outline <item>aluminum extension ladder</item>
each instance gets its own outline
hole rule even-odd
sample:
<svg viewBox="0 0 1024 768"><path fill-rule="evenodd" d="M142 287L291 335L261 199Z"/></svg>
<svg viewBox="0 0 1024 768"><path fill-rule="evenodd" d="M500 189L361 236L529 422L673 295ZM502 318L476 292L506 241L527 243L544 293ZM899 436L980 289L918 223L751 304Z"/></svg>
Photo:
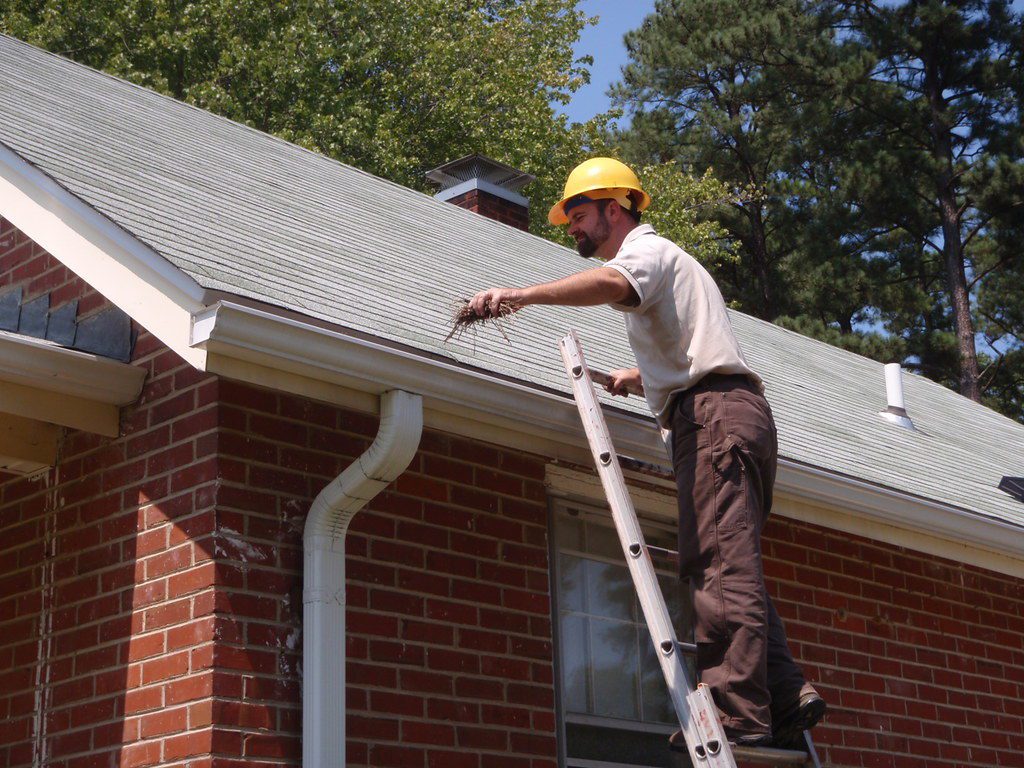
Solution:
<svg viewBox="0 0 1024 768"><path fill-rule="evenodd" d="M694 649L691 644L680 643L677 639L625 481L619 459L614 450L604 416L594 391L592 376L604 378L588 369L578 337L573 330L558 343L600 479L609 502L613 519L665 680L694 768L737 768L734 755L755 762L782 765L797 765L809 762L821 768L807 733L808 751L733 747L727 740L709 690L703 683L694 686L681 658L684 651Z"/></svg>

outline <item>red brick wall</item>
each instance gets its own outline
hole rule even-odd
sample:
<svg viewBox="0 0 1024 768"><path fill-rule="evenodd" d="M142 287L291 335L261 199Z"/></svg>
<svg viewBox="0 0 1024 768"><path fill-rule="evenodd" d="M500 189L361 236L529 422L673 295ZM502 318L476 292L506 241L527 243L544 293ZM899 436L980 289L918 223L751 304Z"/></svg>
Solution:
<svg viewBox="0 0 1024 768"><path fill-rule="evenodd" d="M831 705L825 726L814 731L820 754L831 765L908 768L932 766L1024 766L1024 581L854 536L775 518L766 529L764 551L771 592L786 623L792 649Z"/></svg>
<svg viewBox="0 0 1024 768"><path fill-rule="evenodd" d="M474 189L455 197L448 201L452 204L478 213L484 216L522 230L529 230L529 209L482 190Z"/></svg>
<svg viewBox="0 0 1024 768"><path fill-rule="evenodd" d="M26 639L0 649L0 659L12 659L0 713L9 718L0 765L31 765L32 749L44 750L52 765L107 765L112 753L120 765L175 765L187 756L220 753L245 760L214 759L217 765L265 766L298 763L300 723L301 532L306 508L318 489L370 444L377 419L203 376L188 389L155 391L188 368L156 376L127 420L127 437L113 442L76 433L66 438L61 466L45 481L12 480L0 487L0 535L6 534L2 561L18 565L3 577L0 628ZM555 745L542 462L429 433L409 472L357 516L348 539L349 765L551 767ZM51 676L40 700L48 713L45 729L33 722L35 676ZM53 557L45 557L48 529L57 543Z"/></svg>
<svg viewBox="0 0 1024 768"><path fill-rule="evenodd" d="M410 469L355 517L347 541L348 765L547 768L555 751L543 461L427 431ZM257 668L247 673L267 688L264 703L247 702L252 717L290 734L285 740L267 733L261 754L298 751L299 719L297 677L301 599L301 534L306 508L319 490L367 447L378 426L376 418L247 387L223 383L220 442L223 467L218 509L231 517L233 555L240 571L223 594L226 605L242 599L237 609L237 651ZM293 683L278 691L268 687L290 676Z"/></svg>
<svg viewBox="0 0 1024 768"><path fill-rule="evenodd" d="M0 215L0 293L5 293L12 288L20 286L23 291L22 300L27 302L45 293L50 292L50 309L54 310L74 299L79 299L78 313L80 317L91 314L107 305L104 298Z"/></svg>
<svg viewBox="0 0 1024 768"><path fill-rule="evenodd" d="M217 382L200 377L143 334L137 345L139 361L152 371L140 406L126 413L126 437L115 441L74 431L63 438L59 466L41 478L9 480L0 489L5 572L0 590L0 656L13 684L1 686L0 715L7 718L6 748L0 750L8 765L107 765L113 753L123 765L147 765L153 757L180 754L190 736L153 742L153 737L208 728L211 716L209 696L212 678L213 576L209 538L213 526L214 442L212 413Z"/></svg>
<svg viewBox="0 0 1024 768"><path fill-rule="evenodd" d="M62 441L60 466L40 480L0 478L0 765L106 766L113 765L267 766L298 763L300 726L301 533L306 508L320 486L366 448L376 430L376 418L197 374L143 331L136 346L136 362L151 372L140 403L124 412L124 437L112 440L72 432ZM348 541L348 749L350 765L551 768L556 748L543 460L428 431L409 471L356 516ZM832 705L827 724L817 731L823 760L836 766L1024 765L1024 587L1022 581L776 517L766 530L766 568L795 650ZM63 269L1 225L0 285L30 282ZM75 280L79 295L96 295Z"/></svg>
<svg viewBox="0 0 1024 768"><path fill-rule="evenodd" d="M140 402L122 413L123 437L115 440L67 430L62 439L58 467L34 479L3 477L0 483L0 746L0 765L102 766L171 763L182 755L209 753L214 683L215 564L212 559L216 478L216 380L196 372L143 330L136 344L133 362L149 371ZM26 300L49 291L52 310L77 297L79 317L107 307L107 301L9 224L0 219L0 289L21 285Z"/></svg>

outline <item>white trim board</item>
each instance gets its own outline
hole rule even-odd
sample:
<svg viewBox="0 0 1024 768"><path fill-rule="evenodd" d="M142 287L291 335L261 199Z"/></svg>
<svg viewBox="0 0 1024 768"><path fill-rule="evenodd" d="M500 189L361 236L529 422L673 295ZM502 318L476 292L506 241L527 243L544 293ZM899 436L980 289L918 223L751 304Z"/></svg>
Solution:
<svg viewBox="0 0 1024 768"><path fill-rule="evenodd" d="M287 391L311 397L328 387L374 396L391 389L401 389L424 396L426 425L553 459L588 466L591 460L575 404L569 397L501 379L379 342L222 300L195 319L192 342L206 350L209 372L241 376L252 383L288 387ZM922 551L924 538L944 542L927 545L946 558L963 549L958 542L970 542L970 560L983 567L1014 570L1016 561L1024 561L1024 528L909 494L784 460L780 462L777 493L812 507L830 510L841 504L845 517L817 517L820 522L844 531L861 519L867 536ZM618 452L655 465L664 463L664 447L652 420L609 409L605 414ZM259 373L270 369L278 372L270 382ZM995 565L1000 558L1008 558L1002 566Z"/></svg>
<svg viewBox="0 0 1024 768"><path fill-rule="evenodd" d="M79 429L111 437L119 435L119 407L135 401L141 392L146 373L146 369L110 360L94 354L68 349L48 341L0 331L0 412L41 422Z"/></svg>
<svg viewBox="0 0 1024 768"><path fill-rule="evenodd" d="M3 201L2 215L26 235L195 367L202 369L206 353L189 345L190 317L204 307L203 288L150 248L70 192L5 145L0 144L0 197Z"/></svg>
<svg viewBox="0 0 1024 768"><path fill-rule="evenodd" d="M801 479L791 464L780 468L773 514L790 519L860 536L875 541L1021 578L1024 574L1024 532L991 520L986 526L966 519L964 515L945 512L936 504L932 508L931 524L912 528L915 510L905 519L897 518L883 502L872 505L866 503L879 489L869 488L871 495L856 497L842 491L833 497L827 496L831 490L843 488L843 482L828 483L834 478L821 479L816 493ZM600 479L595 475L572 468L549 464L546 468L545 485L553 495L605 507L606 501ZM674 520L677 514L675 494L670 487L661 492L643 488L630 487L630 494L638 513ZM988 534L980 541L969 537L980 531Z"/></svg>

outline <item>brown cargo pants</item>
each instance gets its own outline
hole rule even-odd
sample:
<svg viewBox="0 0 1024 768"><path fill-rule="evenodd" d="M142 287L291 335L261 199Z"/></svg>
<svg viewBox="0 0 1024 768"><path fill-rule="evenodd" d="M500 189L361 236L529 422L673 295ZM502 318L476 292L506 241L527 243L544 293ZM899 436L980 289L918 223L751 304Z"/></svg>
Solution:
<svg viewBox="0 0 1024 768"><path fill-rule="evenodd" d="M678 488L680 575L690 583L696 618L697 667L700 680L709 686L730 736L771 732L772 713L783 713L794 706L805 678L789 652L784 629L765 588L760 541L761 531L770 511L777 463L777 434L770 407L756 384L746 376L710 374L691 389L677 395L671 407L673 463Z"/></svg>

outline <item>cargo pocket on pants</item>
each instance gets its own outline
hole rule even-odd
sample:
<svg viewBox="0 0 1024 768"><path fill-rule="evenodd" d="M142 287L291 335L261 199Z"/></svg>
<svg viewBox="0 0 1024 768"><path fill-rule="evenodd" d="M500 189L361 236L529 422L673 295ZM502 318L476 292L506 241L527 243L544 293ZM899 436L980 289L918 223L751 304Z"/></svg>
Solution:
<svg viewBox="0 0 1024 768"><path fill-rule="evenodd" d="M747 528L750 522L747 494L747 477L745 449L737 438L729 436L724 443L721 450L713 455L716 489L715 500L716 528L720 533Z"/></svg>

